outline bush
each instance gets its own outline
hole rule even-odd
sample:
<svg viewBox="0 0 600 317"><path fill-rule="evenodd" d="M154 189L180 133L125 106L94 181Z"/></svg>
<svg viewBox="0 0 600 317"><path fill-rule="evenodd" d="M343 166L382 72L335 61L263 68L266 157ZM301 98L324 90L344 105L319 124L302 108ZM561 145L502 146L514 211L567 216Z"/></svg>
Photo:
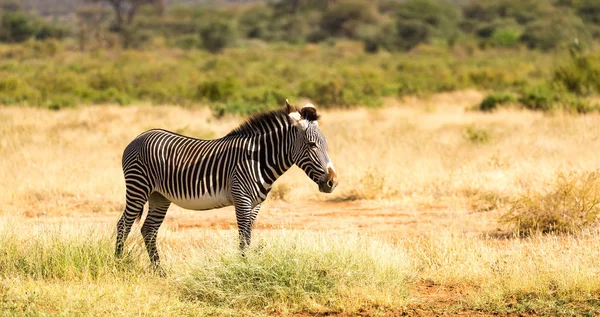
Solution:
<svg viewBox="0 0 600 317"><path fill-rule="evenodd" d="M568 14L560 13L556 13L552 16L545 19L538 20L527 25L521 37L522 42L532 49L539 49L547 51L557 48L562 45L572 42L577 39L582 42L589 40L589 34L585 26L579 17Z"/></svg>
<svg viewBox="0 0 600 317"><path fill-rule="evenodd" d="M179 36L173 39L171 44L175 47L176 47L184 49L188 49L201 48L202 46L202 41L198 34L188 34L180 36Z"/></svg>
<svg viewBox="0 0 600 317"><path fill-rule="evenodd" d="M508 47L518 45L521 33L521 32L513 29L505 28L495 29L491 36L492 43L496 46Z"/></svg>
<svg viewBox="0 0 600 317"><path fill-rule="evenodd" d="M548 192L544 193L527 193L512 201L509 211L500 218L500 222L511 226L515 234L522 236L534 233L575 233L598 223L600 212L600 170L591 172L582 172L558 173Z"/></svg>
<svg viewBox="0 0 600 317"><path fill-rule="evenodd" d="M506 104L515 103L516 99L514 95L509 93L499 92L493 92L495 93L488 94L480 104L479 106L479 110L484 111L492 111L496 109L500 106Z"/></svg>
<svg viewBox="0 0 600 317"><path fill-rule="evenodd" d="M225 79L220 79L208 81L202 83L198 86L197 91L196 98L199 100L205 100L215 102L225 102L230 100L233 96L237 90L239 86L239 82L234 78L223 78Z"/></svg>
<svg viewBox="0 0 600 317"><path fill-rule="evenodd" d="M3 36L0 40L7 42L23 42L33 37L37 31L35 20L33 19L27 14L23 12L6 12L1 15L0 29L0 33Z"/></svg>
<svg viewBox="0 0 600 317"><path fill-rule="evenodd" d="M565 87L569 92L580 95L588 95L596 93L600 93L600 55L598 54L579 55L575 54L567 64L557 67L553 75L553 81Z"/></svg>
<svg viewBox="0 0 600 317"><path fill-rule="evenodd" d="M239 29L245 37L250 38L259 38L263 39L269 37L270 30L269 23L272 18L273 13L269 6L258 4L260 5L255 5L250 8L242 13L239 18Z"/></svg>
<svg viewBox="0 0 600 317"><path fill-rule="evenodd" d="M415 20L403 20L399 19L396 24L397 34L399 38L397 45L399 49L404 50L409 50L413 48L422 43L427 43L432 36L432 32L429 26L425 23L421 21Z"/></svg>
<svg viewBox="0 0 600 317"><path fill-rule="evenodd" d="M53 38L54 39L59 39L64 38L70 35L70 30L68 26L60 24L56 24L44 22L38 22L39 26L35 35L35 38L39 40L49 39Z"/></svg>
<svg viewBox="0 0 600 317"><path fill-rule="evenodd" d="M556 108L557 104L560 100L558 95L551 89L544 85L539 85L534 87L526 88L518 100L525 108L532 110L550 111Z"/></svg>
<svg viewBox="0 0 600 317"><path fill-rule="evenodd" d="M396 24L399 40L400 49L408 50L420 43L424 43L435 37L440 39L449 40L456 37L458 30L459 11L455 5L441 1L425 0L410 0L399 5L396 17Z"/></svg>
<svg viewBox="0 0 600 317"><path fill-rule="evenodd" d="M344 79L338 78L332 78L327 80L317 79L311 79L303 81L300 85L299 95L310 99L320 106L346 106L344 107L359 105L376 106L381 104L381 100L380 81L376 78L371 78L367 76L362 77L361 74L348 74Z"/></svg>
<svg viewBox="0 0 600 317"><path fill-rule="evenodd" d="M398 43L397 35L392 24L386 24L384 25L369 25L364 27L359 30L358 35L362 42L363 42L365 51L370 53L374 53L382 49L393 50L398 46L397 41Z"/></svg>
<svg viewBox="0 0 600 317"><path fill-rule="evenodd" d="M219 20L214 22L210 23L203 27L200 31L200 36L202 40L202 44L205 49L211 52L215 53L219 52L229 44L233 41L234 36L233 29L230 23L222 20Z"/></svg>
<svg viewBox="0 0 600 317"><path fill-rule="evenodd" d="M336 36L357 39L359 30L366 25L373 24L376 22L376 15L375 8L367 2L358 0L344 0L342 1L338 1L330 10L326 11L321 20L320 28L326 32L331 36Z"/></svg>

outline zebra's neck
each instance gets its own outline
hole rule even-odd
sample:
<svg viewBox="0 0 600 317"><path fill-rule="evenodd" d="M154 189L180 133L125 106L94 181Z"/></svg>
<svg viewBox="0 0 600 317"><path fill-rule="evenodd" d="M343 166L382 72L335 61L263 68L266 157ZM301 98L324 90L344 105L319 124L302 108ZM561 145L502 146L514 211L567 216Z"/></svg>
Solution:
<svg viewBox="0 0 600 317"><path fill-rule="evenodd" d="M265 183L269 187L294 164L292 152L294 143L296 139L296 135L294 127L290 125L286 125L275 128L270 131L256 137L258 156L260 167L259 171Z"/></svg>

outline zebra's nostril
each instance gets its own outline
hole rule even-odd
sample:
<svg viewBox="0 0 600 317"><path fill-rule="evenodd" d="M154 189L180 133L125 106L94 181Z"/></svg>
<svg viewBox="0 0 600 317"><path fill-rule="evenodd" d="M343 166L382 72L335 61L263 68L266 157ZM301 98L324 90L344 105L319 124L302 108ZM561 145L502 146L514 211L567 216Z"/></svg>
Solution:
<svg viewBox="0 0 600 317"><path fill-rule="evenodd" d="M333 186L333 180L329 180L327 183L328 186L331 187Z"/></svg>

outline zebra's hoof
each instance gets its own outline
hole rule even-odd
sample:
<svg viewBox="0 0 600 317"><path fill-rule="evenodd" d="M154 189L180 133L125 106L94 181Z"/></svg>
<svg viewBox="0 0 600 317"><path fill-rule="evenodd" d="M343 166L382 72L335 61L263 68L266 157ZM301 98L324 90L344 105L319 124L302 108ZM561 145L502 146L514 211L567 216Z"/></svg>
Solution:
<svg viewBox="0 0 600 317"><path fill-rule="evenodd" d="M153 266L152 269L154 274L162 278L166 277L166 271L160 266Z"/></svg>

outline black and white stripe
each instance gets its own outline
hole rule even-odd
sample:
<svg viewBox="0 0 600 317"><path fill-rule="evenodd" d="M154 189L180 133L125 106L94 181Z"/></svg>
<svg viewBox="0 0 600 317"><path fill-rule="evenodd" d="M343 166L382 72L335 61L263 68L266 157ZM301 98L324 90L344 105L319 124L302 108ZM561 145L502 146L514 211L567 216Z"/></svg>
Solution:
<svg viewBox="0 0 600 317"><path fill-rule="evenodd" d="M298 111L286 102L287 109L264 113L254 117L222 138L213 140L195 139L164 130L150 130L136 137L124 150L122 162L126 185L126 207L117 225L116 256L121 258L124 243L135 220L141 218L144 204L149 203L148 213L141 230L152 264L159 269L159 256L156 249L156 236L171 203L193 210L204 210L234 205L240 237L240 247L244 248L250 244L252 226L260 209L260 205L266 198L274 182L295 163L314 181L319 184L319 189L324 192L331 192L337 184L336 174L327 152L327 142L318 129L316 109L310 104Z"/></svg>

